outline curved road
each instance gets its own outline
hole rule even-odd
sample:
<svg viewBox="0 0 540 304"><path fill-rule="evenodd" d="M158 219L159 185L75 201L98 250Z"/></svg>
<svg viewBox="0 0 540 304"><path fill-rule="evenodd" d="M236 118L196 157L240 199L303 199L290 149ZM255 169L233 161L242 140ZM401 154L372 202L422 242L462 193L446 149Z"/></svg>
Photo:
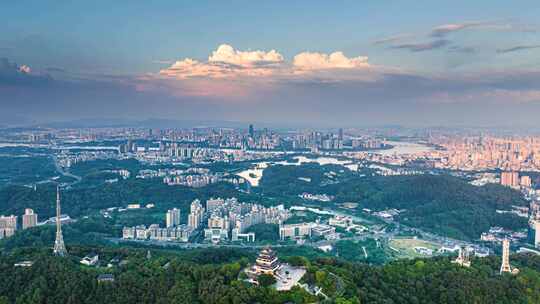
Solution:
<svg viewBox="0 0 540 304"><path fill-rule="evenodd" d="M83 177L78 176L64 170L63 169L58 163L57 158L54 156L52 156L57 172L64 176L70 177L76 180L76 181L69 184L69 186L71 186L81 182L82 178Z"/></svg>

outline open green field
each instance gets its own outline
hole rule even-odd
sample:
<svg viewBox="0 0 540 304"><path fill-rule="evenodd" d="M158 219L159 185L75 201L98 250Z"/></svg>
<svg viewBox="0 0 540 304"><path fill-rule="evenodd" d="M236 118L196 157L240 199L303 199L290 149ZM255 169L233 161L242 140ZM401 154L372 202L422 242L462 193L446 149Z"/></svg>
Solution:
<svg viewBox="0 0 540 304"><path fill-rule="evenodd" d="M434 251L434 255L436 255L436 251L442 246L440 244L420 239L412 238L398 238L392 239L389 243L391 250L400 258L409 258L426 257L426 255L416 252L414 248L417 247L424 247L430 249Z"/></svg>

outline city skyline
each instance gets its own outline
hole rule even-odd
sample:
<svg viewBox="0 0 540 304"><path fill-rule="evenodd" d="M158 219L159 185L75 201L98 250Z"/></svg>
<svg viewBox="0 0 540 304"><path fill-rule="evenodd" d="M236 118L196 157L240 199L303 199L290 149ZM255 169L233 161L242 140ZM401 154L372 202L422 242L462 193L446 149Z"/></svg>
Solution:
<svg viewBox="0 0 540 304"><path fill-rule="evenodd" d="M374 2L336 4L319 2L288 4L268 3L255 6L240 2L228 5L206 2L190 5L165 1L158 4L135 3L125 4L98 1L91 4L27 1L2 4L0 23L6 30L0 39L0 86L2 111L0 124L27 124L90 118L208 120L251 122L344 125L394 124L417 125L498 125L531 126L540 110L540 79L538 7L533 1L516 5L480 1L473 4L463 1L447 3ZM41 12L39 19L18 18L29 9Z"/></svg>

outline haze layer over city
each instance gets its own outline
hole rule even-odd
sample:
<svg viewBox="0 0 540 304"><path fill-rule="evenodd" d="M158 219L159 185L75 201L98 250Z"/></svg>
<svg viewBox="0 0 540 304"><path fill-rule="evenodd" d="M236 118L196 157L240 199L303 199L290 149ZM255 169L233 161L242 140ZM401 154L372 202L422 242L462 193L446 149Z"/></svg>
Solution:
<svg viewBox="0 0 540 304"><path fill-rule="evenodd" d="M199 1L22 1L0 3L0 274L0 303L540 303L540 22L540 5L533 0L516 3L492 1L305 1L235 2Z"/></svg>

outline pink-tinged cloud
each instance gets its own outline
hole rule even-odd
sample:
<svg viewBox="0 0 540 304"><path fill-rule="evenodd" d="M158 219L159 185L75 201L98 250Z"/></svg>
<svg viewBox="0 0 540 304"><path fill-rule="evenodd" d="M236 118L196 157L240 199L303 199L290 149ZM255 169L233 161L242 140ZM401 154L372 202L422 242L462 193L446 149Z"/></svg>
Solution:
<svg viewBox="0 0 540 304"><path fill-rule="evenodd" d="M222 44L209 56L206 62L188 58L176 62L169 67L160 71L159 75L163 77L184 80L196 78L230 79L248 77L253 76L270 80L270 77L288 78L300 74L305 74L306 71L325 73L323 70L343 69L362 69L369 68L368 58L364 56L352 57L347 57L341 52L334 52L330 54L311 52L304 52L296 55L291 63L285 62L284 58L280 53L275 50L265 51L258 50L254 51L240 51L227 44Z"/></svg>
<svg viewBox="0 0 540 304"><path fill-rule="evenodd" d="M26 65L21 65L23 66L20 66L18 70L22 73L29 74L31 73L31 69L30 67Z"/></svg>
<svg viewBox="0 0 540 304"><path fill-rule="evenodd" d="M540 103L540 90L530 89L517 89L513 90L505 89L494 89L486 91L478 90L473 90L465 92L457 92L443 91L434 93L434 94L422 97L421 101L433 104L473 104L477 103L486 104L517 104Z"/></svg>
<svg viewBox="0 0 540 304"><path fill-rule="evenodd" d="M506 102L523 103L540 102L540 90L534 90L529 89L523 90L514 90L498 89L494 89L496 90L485 92L484 96L494 99L498 101Z"/></svg>
<svg viewBox="0 0 540 304"><path fill-rule="evenodd" d="M483 22L475 21L473 22L454 23L448 24L444 24L436 27L432 29L431 35L437 37L441 37L453 32L455 32L467 29L482 28L488 29L491 28L497 29L502 25L496 22Z"/></svg>
<svg viewBox="0 0 540 304"><path fill-rule="evenodd" d="M388 44L393 43L404 40L405 39L413 37L413 35L411 34L400 34L396 35L378 39L374 41L373 42L374 45Z"/></svg>
<svg viewBox="0 0 540 304"><path fill-rule="evenodd" d="M160 71L160 75L179 79L183 79L201 77L221 78L226 77L228 73L228 69L225 66L204 63L190 58L186 58L186 59L176 62L168 68Z"/></svg>
<svg viewBox="0 0 540 304"><path fill-rule="evenodd" d="M349 58L345 56L342 52L334 52L328 55L328 54L312 52L304 52L294 56L293 63L294 68L302 70L312 70L335 69L342 69L365 68L371 67L368 62L368 57L364 56L361 56Z"/></svg>
<svg viewBox="0 0 540 304"><path fill-rule="evenodd" d="M191 74L205 75L200 77L185 77L185 75L180 75L174 74L170 77L166 76L163 72L159 75L151 74L146 74L139 77L135 80L135 89L140 92L166 93L171 96L183 97L187 96L200 97L232 97L240 99L247 96L255 87L258 91L266 89L271 85L267 82L259 81L254 85L255 78L241 78L223 77L221 73L218 77L212 77L204 71L199 73L192 70Z"/></svg>
<svg viewBox="0 0 540 304"><path fill-rule="evenodd" d="M473 22L452 23L448 24L444 24L433 28L431 32L431 36L438 37L442 37L454 32L470 29L501 31L524 32L537 32L536 28L530 26L526 26L512 23L496 21L471 21Z"/></svg>
<svg viewBox="0 0 540 304"><path fill-rule="evenodd" d="M379 78L377 71L368 62L368 58L363 56L353 57L347 57L341 52L334 52L329 54L313 52L303 52L294 56L292 62L286 62L283 56L275 50L265 51L260 50L250 51L237 50L229 45L223 44L210 54L207 61L201 61L189 58L177 61L167 68L160 70L159 75L148 75L147 80L152 83L162 82L176 94L204 96L248 96L251 92L265 90L285 82L308 82L313 81L328 83L351 80L364 81L372 81Z"/></svg>
<svg viewBox="0 0 540 304"><path fill-rule="evenodd" d="M185 96L210 97L234 97L235 100L241 100L249 94L249 88L242 83L236 83L228 81L218 81L211 79L198 79L180 83L168 83L168 90L171 95L180 97Z"/></svg>

